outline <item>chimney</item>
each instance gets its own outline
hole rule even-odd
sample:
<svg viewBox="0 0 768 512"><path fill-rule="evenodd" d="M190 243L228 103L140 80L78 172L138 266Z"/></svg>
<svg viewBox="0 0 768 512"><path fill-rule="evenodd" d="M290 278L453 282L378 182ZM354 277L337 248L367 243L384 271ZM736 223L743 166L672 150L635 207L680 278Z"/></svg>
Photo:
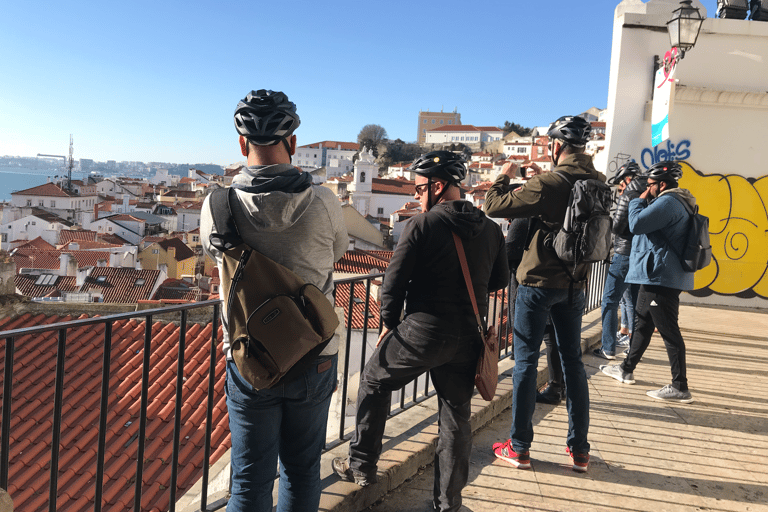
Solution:
<svg viewBox="0 0 768 512"><path fill-rule="evenodd" d="M59 274L61 276L66 276L69 269L69 263L71 259L71 255L68 253L62 252L59 257L60 261L60 265Z"/></svg>
<svg viewBox="0 0 768 512"><path fill-rule="evenodd" d="M84 267L86 268L76 270L76 287L78 291L85 283L85 279L89 274L93 267Z"/></svg>

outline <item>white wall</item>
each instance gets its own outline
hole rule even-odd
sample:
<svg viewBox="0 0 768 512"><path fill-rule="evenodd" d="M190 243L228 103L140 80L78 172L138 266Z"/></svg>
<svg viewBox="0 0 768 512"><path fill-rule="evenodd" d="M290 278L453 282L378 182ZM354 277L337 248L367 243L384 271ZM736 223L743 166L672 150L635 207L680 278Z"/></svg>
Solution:
<svg viewBox="0 0 768 512"><path fill-rule="evenodd" d="M764 276L768 258L768 178L768 166L763 152L768 131L768 22L707 18L704 22L697 43L678 64L675 74L676 83L669 118L670 140L651 148L651 102L654 55L664 56L670 45L666 25L679 2L671 0L651 0L644 4L638 0L626 0L617 6L614 25L608 103L606 150L596 159L596 166L610 177L618 166L630 157L645 168L660 160L684 160L684 174L679 186L689 189L696 197L701 212L710 218L710 232L715 263L696 273L694 294L683 294L680 300L747 307L768 307L768 277ZM703 14L707 12L698 0L693 1Z"/></svg>

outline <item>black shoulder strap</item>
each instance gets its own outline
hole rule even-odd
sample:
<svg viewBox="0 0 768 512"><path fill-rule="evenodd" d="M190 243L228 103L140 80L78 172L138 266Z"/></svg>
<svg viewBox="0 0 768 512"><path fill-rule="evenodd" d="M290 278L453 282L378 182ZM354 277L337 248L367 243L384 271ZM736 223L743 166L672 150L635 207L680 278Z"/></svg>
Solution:
<svg viewBox="0 0 768 512"><path fill-rule="evenodd" d="M555 171L555 173L559 175L565 179L572 187L578 179L574 179L572 182L571 179L573 176L563 171Z"/></svg>
<svg viewBox="0 0 768 512"><path fill-rule="evenodd" d="M215 231L210 234L209 239L211 244L217 249L223 252L231 249L239 245L243 242L236 223L232 208L239 206L237 198L232 196L236 194L233 188L229 187L222 189L218 189L213 192L210 197L210 205Z"/></svg>
<svg viewBox="0 0 768 512"><path fill-rule="evenodd" d="M690 215L695 215L693 214L697 213L688 203L688 202L683 199L679 194L673 193L669 193L674 197L678 200L678 201L682 203L686 210Z"/></svg>

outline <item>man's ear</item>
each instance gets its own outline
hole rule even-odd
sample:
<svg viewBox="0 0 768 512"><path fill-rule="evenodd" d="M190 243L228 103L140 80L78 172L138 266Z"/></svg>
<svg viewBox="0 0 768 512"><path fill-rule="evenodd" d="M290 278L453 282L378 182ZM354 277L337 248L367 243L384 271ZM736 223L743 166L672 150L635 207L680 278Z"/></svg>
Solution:
<svg viewBox="0 0 768 512"><path fill-rule="evenodd" d="M239 142L241 150L242 155L247 157L248 156L248 152L247 141L244 136L240 135L239 138Z"/></svg>
<svg viewBox="0 0 768 512"><path fill-rule="evenodd" d="M290 155L292 156L294 155L296 151L296 147L297 139L295 134L290 137L289 145L290 149Z"/></svg>

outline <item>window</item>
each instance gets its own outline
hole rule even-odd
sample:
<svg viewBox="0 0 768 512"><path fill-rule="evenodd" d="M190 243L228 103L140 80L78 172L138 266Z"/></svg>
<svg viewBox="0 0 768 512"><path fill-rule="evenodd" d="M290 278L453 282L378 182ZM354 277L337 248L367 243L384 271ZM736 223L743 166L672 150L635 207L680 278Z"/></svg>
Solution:
<svg viewBox="0 0 768 512"><path fill-rule="evenodd" d="M360 183L365 182L365 172L361 172L360 175Z"/></svg>
<svg viewBox="0 0 768 512"><path fill-rule="evenodd" d="M36 221L31 221L31 225L34 226L36 225Z"/></svg>
<svg viewBox="0 0 768 512"><path fill-rule="evenodd" d="M379 215L383 215L384 213L384 209L383 207L379 207L377 210L377 214Z"/></svg>
<svg viewBox="0 0 768 512"><path fill-rule="evenodd" d="M143 278L137 278L134 283L134 286L144 286L146 282L147 281Z"/></svg>
<svg viewBox="0 0 768 512"><path fill-rule="evenodd" d="M106 282L106 276L98 276L96 279L96 283L102 284Z"/></svg>
<svg viewBox="0 0 768 512"><path fill-rule="evenodd" d="M26 202L26 206L32 206L32 201L31 199L27 199Z"/></svg>
<svg viewBox="0 0 768 512"><path fill-rule="evenodd" d="M449 125L451 125L454 123L452 122L454 121L450 120L448 122Z"/></svg>
<svg viewBox="0 0 768 512"><path fill-rule="evenodd" d="M440 120L440 125L443 125L444 123L444 121L442 120Z"/></svg>
<svg viewBox="0 0 768 512"><path fill-rule="evenodd" d="M56 206L56 202L53 200L51 200L50 203L50 207L55 208Z"/></svg>
<svg viewBox="0 0 768 512"><path fill-rule="evenodd" d="M44 207L44 202L43 200L39 200L39 201L38 205L42 207L43 205Z"/></svg>
<svg viewBox="0 0 768 512"><path fill-rule="evenodd" d="M435 124L435 120L433 118L431 121L431 124Z"/></svg>
<svg viewBox="0 0 768 512"><path fill-rule="evenodd" d="M423 121L424 124L427 124L427 120L425 118Z"/></svg>
<svg viewBox="0 0 768 512"><path fill-rule="evenodd" d="M152 249L152 254L159 254L159 249Z"/></svg>
<svg viewBox="0 0 768 512"><path fill-rule="evenodd" d="M193 236L192 238L193 242L197 242L199 241L199 237L197 236Z"/></svg>

